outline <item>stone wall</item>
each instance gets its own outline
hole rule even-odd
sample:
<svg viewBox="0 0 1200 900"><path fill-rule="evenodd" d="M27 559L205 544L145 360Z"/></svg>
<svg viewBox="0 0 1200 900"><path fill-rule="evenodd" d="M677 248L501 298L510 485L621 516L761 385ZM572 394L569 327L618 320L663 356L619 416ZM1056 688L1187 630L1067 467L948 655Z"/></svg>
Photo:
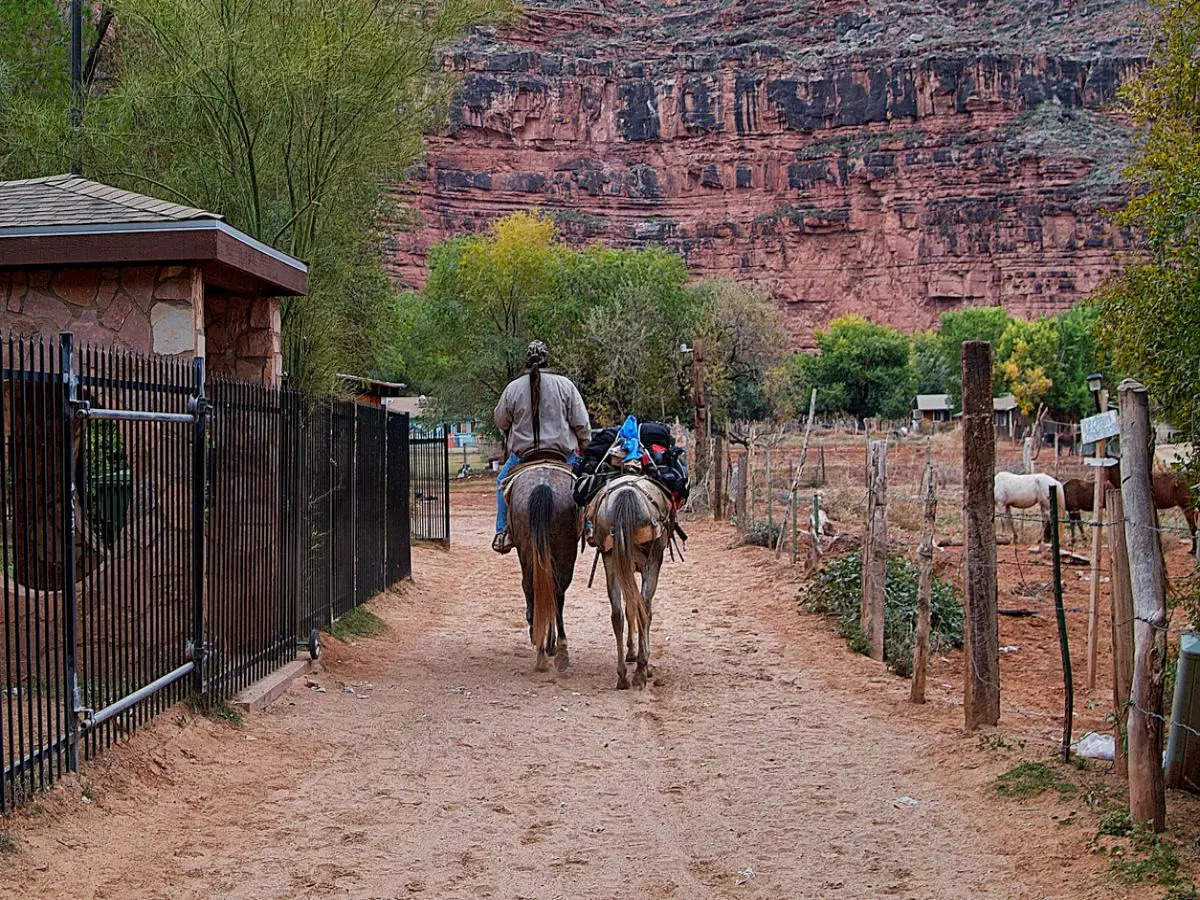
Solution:
<svg viewBox="0 0 1200 900"><path fill-rule="evenodd" d="M210 374L217 374L274 385L282 378L281 311L279 298L254 298L209 291L206 307L207 369Z"/></svg>
<svg viewBox="0 0 1200 900"><path fill-rule="evenodd" d="M145 353L192 356L204 352L204 281L199 267L179 265L124 265L120 266L10 269L0 269L0 326L31 334L53 335L66 330L75 334L77 345L91 343L102 347L117 346Z"/></svg>

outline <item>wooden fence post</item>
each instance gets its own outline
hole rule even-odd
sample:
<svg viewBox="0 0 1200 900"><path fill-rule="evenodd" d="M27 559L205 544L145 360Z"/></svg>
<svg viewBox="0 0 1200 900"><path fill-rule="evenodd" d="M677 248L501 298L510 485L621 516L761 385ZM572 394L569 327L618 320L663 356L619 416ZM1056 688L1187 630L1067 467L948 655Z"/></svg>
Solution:
<svg viewBox="0 0 1200 900"><path fill-rule="evenodd" d="M811 392L809 409L799 465L792 476L789 488L790 494L794 497L807 460L809 443L815 411L815 402L818 390L814 387ZM783 533L781 532L775 548L775 553L777 560L781 554L783 543Z"/></svg>
<svg viewBox="0 0 1200 900"><path fill-rule="evenodd" d="M915 703L925 703L925 685L929 651L930 620L933 568L933 544L936 515L936 480L932 463L927 460L923 478L922 490L923 504L923 529L918 552L919 558L919 586L910 700Z"/></svg>
<svg viewBox="0 0 1200 900"><path fill-rule="evenodd" d="M821 556L820 535L820 502L818 493L814 493L812 497L811 536L811 549L814 562Z"/></svg>
<svg viewBox="0 0 1200 900"><path fill-rule="evenodd" d="M995 437L992 395L992 349L989 342L970 341L962 343L961 354L963 400L963 520L965 551L964 632L965 682L964 700L965 726L969 732L982 725L996 725L999 721L1000 701L995 525L994 514Z"/></svg>
<svg viewBox="0 0 1200 900"><path fill-rule="evenodd" d="M869 443L867 522L862 554L862 580L860 618L861 628L869 643L871 658L882 661L884 657L884 614L885 568L887 552L887 440L876 440Z"/></svg>
<svg viewBox="0 0 1200 900"><path fill-rule="evenodd" d="M1104 502L1105 496L1104 487L1107 482L1107 471L1101 467L1095 467L1094 472L1092 540L1090 562L1091 581L1089 595L1088 620L1088 650L1087 683L1089 690L1095 688L1097 675L1100 575L1100 561L1103 542ZM1095 445L1095 456L1102 459L1106 454L1106 440L1098 440ZM1108 406L1108 391L1100 390L1099 397L1100 411L1106 411Z"/></svg>
<svg viewBox="0 0 1200 900"><path fill-rule="evenodd" d="M1128 763L1131 819L1135 826L1150 825L1156 833L1165 828L1165 799L1162 760L1162 706L1166 644L1165 577L1151 487L1150 427L1146 387L1129 378L1119 386L1120 428L1122 454L1121 481L1125 518L1124 529L1130 562L1131 586L1135 609L1132 696L1128 712Z"/></svg>
<svg viewBox="0 0 1200 900"><path fill-rule="evenodd" d="M766 512L766 516L768 524L768 536L773 525L772 467L770 446L766 449L765 462Z"/></svg>
<svg viewBox="0 0 1200 900"><path fill-rule="evenodd" d="M737 514L739 530L744 534L748 532L750 525L749 497L748 490L751 473L751 465L749 447L742 454L739 464L738 485Z"/></svg>
<svg viewBox="0 0 1200 900"><path fill-rule="evenodd" d="M722 521L724 513L724 452L722 436L718 433L713 438L713 451L710 466L712 473L712 506L714 521Z"/></svg>
<svg viewBox="0 0 1200 900"><path fill-rule="evenodd" d="M1130 580L1129 560L1124 531L1124 509L1120 490L1108 484L1105 504L1109 513L1105 523L1106 537L1110 550L1110 585L1113 651L1113 673L1115 768L1121 776L1128 777L1128 763L1125 748L1125 726L1131 695L1134 643L1133 601Z"/></svg>

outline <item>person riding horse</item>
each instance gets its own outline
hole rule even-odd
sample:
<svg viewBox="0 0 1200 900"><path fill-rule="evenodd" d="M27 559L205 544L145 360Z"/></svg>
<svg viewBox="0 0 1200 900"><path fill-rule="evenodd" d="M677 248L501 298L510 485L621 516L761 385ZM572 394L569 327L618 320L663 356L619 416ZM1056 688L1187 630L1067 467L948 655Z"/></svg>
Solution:
<svg viewBox="0 0 1200 900"><path fill-rule="evenodd" d="M573 462L579 449L587 444L591 436L590 419L584 402L576 386L565 376L542 370L548 363L548 347L537 339L528 345L525 354L526 372L508 384L500 398L494 413L495 423L502 434L509 454L497 477L497 506L496 533L492 546L496 552L506 553L514 548L508 532L508 511L502 487L507 476L524 459L540 452L558 453L569 462Z"/></svg>

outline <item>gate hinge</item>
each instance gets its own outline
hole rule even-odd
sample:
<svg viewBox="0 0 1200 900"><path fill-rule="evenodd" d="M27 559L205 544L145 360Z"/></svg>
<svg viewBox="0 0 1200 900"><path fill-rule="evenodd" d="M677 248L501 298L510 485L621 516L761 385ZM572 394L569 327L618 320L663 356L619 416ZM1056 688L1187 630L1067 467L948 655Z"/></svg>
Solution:
<svg viewBox="0 0 1200 900"><path fill-rule="evenodd" d="M73 415L77 418L82 419L87 417L91 409L91 405L89 401L83 400L73 400L69 402L73 411Z"/></svg>

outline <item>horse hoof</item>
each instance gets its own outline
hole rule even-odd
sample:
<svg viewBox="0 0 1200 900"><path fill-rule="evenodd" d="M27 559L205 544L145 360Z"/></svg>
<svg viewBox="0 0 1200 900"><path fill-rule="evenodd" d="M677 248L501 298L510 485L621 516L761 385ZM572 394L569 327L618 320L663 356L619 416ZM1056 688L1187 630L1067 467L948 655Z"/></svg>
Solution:
<svg viewBox="0 0 1200 900"><path fill-rule="evenodd" d="M617 682L616 689L619 690L628 690L630 686L628 680L624 677L619 677Z"/></svg>
<svg viewBox="0 0 1200 900"><path fill-rule="evenodd" d="M539 649L535 666L535 672L544 672L549 671L550 666L546 655L544 651Z"/></svg>
<svg viewBox="0 0 1200 900"><path fill-rule="evenodd" d="M568 669L570 662L569 654L565 645L561 645L555 658L555 666L558 672L564 672Z"/></svg>
<svg viewBox="0 0 1200 900"><path fill-rule="evenodd" d="M639 689L644 689L646 685L647 681L646 673L644 669L639 669L634 673L633 680L633 686Z"/></svg>

